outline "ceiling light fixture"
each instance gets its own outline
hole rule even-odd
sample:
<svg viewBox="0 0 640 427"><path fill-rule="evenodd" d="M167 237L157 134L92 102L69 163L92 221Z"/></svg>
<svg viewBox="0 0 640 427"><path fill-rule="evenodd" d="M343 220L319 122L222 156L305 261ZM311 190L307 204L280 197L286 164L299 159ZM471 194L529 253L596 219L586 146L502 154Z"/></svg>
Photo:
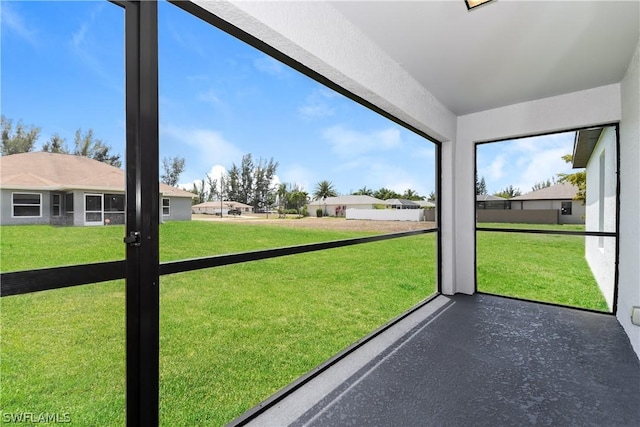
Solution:
<svg viewBox="0 0 640 427"><path fill-rule="evenodd" d="M470 10L471 10L482 5L490 2L494 0L465 0L465 3L469 11Z"/></svg>

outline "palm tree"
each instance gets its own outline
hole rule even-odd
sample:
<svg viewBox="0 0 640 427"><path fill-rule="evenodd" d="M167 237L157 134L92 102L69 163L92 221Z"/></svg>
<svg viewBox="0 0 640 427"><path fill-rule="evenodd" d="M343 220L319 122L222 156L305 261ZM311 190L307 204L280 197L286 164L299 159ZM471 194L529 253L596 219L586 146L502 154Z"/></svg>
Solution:
<svg viewBox="0 0 640 427"><path fill-rule="evenodd" d="M356 195L362 195L373 196L374 193L372 189L370 189L365 186L364 187L360 189L353 193L351 194Z"/></svg>
<svg viewBox="0 0 640 427"><path fill-rule="evenodd" d="M394 191L383 187L378 190L374 193L374 197L382 200L397 199L402 197L401 195Z"/></svg>
<svg viewBox="0 0 640 427"><path fill-rule="evenodd" d="M303 191L301 187L296 187L290 194L290 198L291 202L295 205L299 217L302 217L301 208L307 202L308 196L307 192Z"/></svg>
<svg viewBox="0 0 640 427"><path fill-rule="evenodd" d="M314 189L313 195L315 200L324 199L328 197L335 197L338 195L333 185L330 181L324 180L317 183Z"/></svg>
<svg viewBox="0 0 640 427"><path fill-rule="evenodd" d="M279 209L278 210L280 219L286 217L285 212L287 200L289 192L286 183L280 183L277 188L277 197Z"/></svg>
<svg viewBox="0 0 640 427"><path fill-rule="evenodd" d="M402 196L402 198L409 200L424 200L424 197L420 196L416 191L411 189L407 189Z"/></svg>

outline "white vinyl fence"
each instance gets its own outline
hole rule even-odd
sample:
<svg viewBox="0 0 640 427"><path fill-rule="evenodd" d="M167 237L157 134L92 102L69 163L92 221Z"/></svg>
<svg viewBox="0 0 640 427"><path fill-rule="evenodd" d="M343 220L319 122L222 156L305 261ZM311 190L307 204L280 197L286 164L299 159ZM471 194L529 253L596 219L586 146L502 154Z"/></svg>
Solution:
<svg viewBox="0 0 640 427"><path fill-rule="evenodd" d="M424 221L424 209L363 209L347 208L346 213L346 219L376 220L399 221Z"/></svg>

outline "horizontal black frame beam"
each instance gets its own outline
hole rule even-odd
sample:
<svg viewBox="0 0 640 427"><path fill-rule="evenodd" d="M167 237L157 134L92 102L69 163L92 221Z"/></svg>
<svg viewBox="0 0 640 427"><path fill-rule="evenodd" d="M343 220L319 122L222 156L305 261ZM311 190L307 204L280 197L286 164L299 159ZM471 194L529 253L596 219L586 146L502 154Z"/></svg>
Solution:
<svg viewBox="0 0 640 427"><path fill-rule="evenodd" d="M0 274L0 296L2 297L29 293L33 292L57 289L74 286L121 279L125 279L126 261L116 261L39 269L4 273Z"/></svg>
<svg viewBox="0 0 640 427"><path fill-rule="evenodd" d="M606 237L617 237L617 233L613 232L580 231L574 230L552 230L530 229L497 228L480 227L476 227L476 231L500 232L507 233L518 233L541 234L564 235L589 236Z"/></svg>
<svg viewBox="0 0 640 427"><path fill-rule="evenodd" d="M126 260L86 264L2 273L0 275L0 297L16 295L81 285L121 279L126 278ZM160 275L164 275L253 261L280 257L374 242L438 232L438 228L425 229L324 242L230 254L160 263Z"/></svg>

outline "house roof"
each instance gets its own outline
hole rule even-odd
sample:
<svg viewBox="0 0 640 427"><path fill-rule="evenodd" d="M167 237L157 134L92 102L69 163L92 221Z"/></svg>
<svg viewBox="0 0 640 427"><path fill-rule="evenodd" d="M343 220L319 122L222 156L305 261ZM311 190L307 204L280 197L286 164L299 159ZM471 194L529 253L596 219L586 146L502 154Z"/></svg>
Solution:
<svg viewBox="0 0 640 427"><path fill-rule="evenodd" d="M587 129L576 132L574 144L572 164L573 168L585 168L598 141L604 129L601 127L595 128Z"/></svg>
<svg viewBox="0 0 640 427"><path fill-rule="evenodd" d="M486 194L476 195L476 201L506 201L507 199L497 196Z"/></svg>
<svg viewBox="0 0 640 427"><path fill-rule="evenodd" d="M126 176L124 170L87 157L65 154L42 152L29 152L0 157L0 188L39 191L61 191L82 190L124 192ZM195 194L160 183L160 190L163 196L192 198Z"/></svg>
<svg viewBox="0 0 640 427"><path fill-rule="evenodd" d="M346 196L329 197L324 200L320 199L309 203L309 205L320 205L320 206L325 204L330 205L366 205L381 204L385 204L386 202L382 200L371 196L363 195L344 195Z"/></svg>
<svg viewBox="0 0 640 427"><path fill-rule="evenodd" d="M512 200L572 200L578 191L577 187L569 183L563 183L554 185L519 196L509 199Z"/></svg>
<svg viewBox="0 0 640 427"><path fill-rule="evenodd" d="M420 206L419 204L413 201L406 199L388 199L384 201L385 205L390 205L415 206Z"/></svg>
<svg viewBox="0 0 640 427"><path fill-rule="evenodd" d="M430 201L424 200L416 200L418 201L413 201L422 207L435 207L435 203Z"/></svg>

